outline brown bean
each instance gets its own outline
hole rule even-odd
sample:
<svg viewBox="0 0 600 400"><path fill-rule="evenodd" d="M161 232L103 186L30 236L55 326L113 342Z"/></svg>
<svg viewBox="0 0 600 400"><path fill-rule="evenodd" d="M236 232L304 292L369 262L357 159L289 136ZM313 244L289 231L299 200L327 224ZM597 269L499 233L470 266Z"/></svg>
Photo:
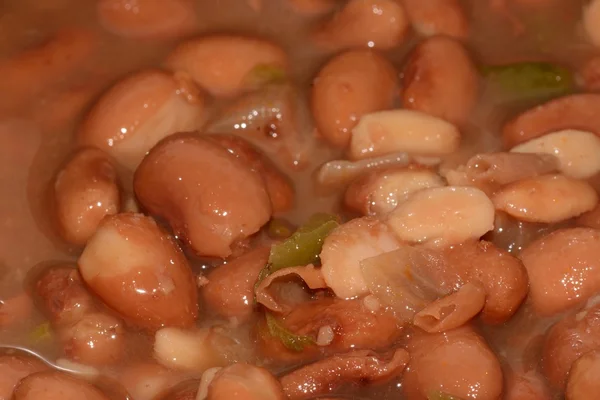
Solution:
<svg viewBox="0 0 600 400"><path fill-rule="evenodd" d="M49 366L38 360L22 356L12 355L2 355L0 358L0 400L10 400L15 387L21 379L37 372L44 371L49 369Z"/></svg>
<svg viewBox="0 0 600 400"><path fill-rule="evenodd" d="M202 287L201 292L203 300L210 312L228 318L234 318L241 321L248 319L253 313L254 286L260 272L267 265L269 254L269 247L258 247L214 269L207 274L208 283Z"/></svg>
<svg viewBox="0 0 600 400"><path fill-rule="evenodd" d="M527 270L530 280L530 299L534 310L541 315L553 315L582 305L600 289L600 231L588 228L572 228L555 231L533 242L522 252L520 257Z"/></svg>
<svg viewBox="0 0 600 400"><path fill-rule="evenodd" d="M188 33L194 29L197 22L193 0L172 0L168 1L154 0L138 0L134 2L119 0L97 0L97 12L100 23L105 29L116 35L127 38L139 38L168 39Z"/></svg>
<svg viewBox="0 0 600 400"><path fill-rule="evenodd" d="M136 171L134 179L134 187L136 195L141 205L151 213L166 219L178 237L185 242L199 255L225 258L231 254L231 246L257 232L271 217L271 203L264 183L259 174L214 141L194 134L182 134L170 137L154 147Z"/></svg>
<svg viewBox="0 0 600 400"><path fill-rule="evenodd" d="M173 71L182 71L188 73L194 81L213 96L231 97L245 90L248 86L251 75L257 67L268 67L286 71L288 67L287 55L280 47L268 41L250 37L226 35L217 35L195 38L182 43L173 50L165 62L166 67Z"/></svg>
<svg viewBox="0 0 600 400"><path fill-rule="evenodd" d="M127 391L132 396L134 400L151 400L156 399L182 380L179 374L155 363L137 363L125 367L124 370L119 371L118 377L119 381Z"/></svg>
<svg viewBox="0 0 600 400"><path fill-rule="evenodd" d="M592 210L588 212L583 214L576 220L578 225L598 229L600 229L600 203Z"/></svg>
<svg viewBox="0 0 600 400"><path fill-rule="evenodd" d="M77 151L58 174L54 182L54 194L56 217L61 235L67 242L78 245L84 245L96 229L101 219L107 215L112 215L119 212L121 204L120 191L115 168L108 156L100 150L92 148L88 148Z"/></svg>
<svg viewBox="0 0 600 400"><path fill-rule="evenodd" d="M15 400L108 400L108 397L102 393L99 389L83 380L76 378L64 373L51 371L52 372L39 372L28 376L20 381L14 391L12 399Z"/></svg>
<svg viewBox="0 0 600 400"><path fill-rule="evenodd" d="M294 205L294 200L295 194L293 185L287 177L280 171L277 168L266 155L262 153L251 144L245 140L235 135L211 135L212 139L224 147L231 153L235 155L241 160L249 165L263 177L271 202L274 213L289 211Z"/></svg>
<svg viewBox="0 0 600 400"><path fill-rule="evenodd" d="M600 106L600 94L574 94L555 99L530 109L512 119L505 124L502 131L503 141L506 148L511 148L519 144L549 133L567 129L574 129L588 131L600 136L600 116L595 112Z"/></svg>
<svg viewBox="0 0 600 400"><path fill-rule="evenodd" d="M78 261L79 270L86 284L109 306L117 311L133 324L148 329L157 329L163 326L187 327L193 324L198 315L197 290L192 272L184 255L172 237L168 236L151 218L138 214L126 213L107 217L101 222L97 231L88 242Z"/></svg>
<svg viewBox="0 0 600 400"><path fill-rule="evenodd" d="M409 23L402 5L395 0L349 0L342 9L335 14L326 22L316 30L313 37L317 45L325 48L338 49L356 47L376 48L386 50L397 46L405 40L409 30Z"/></svg>
<svg viewBox="0 0 600 400"><path fill-rule="evenodd" d="M600 382L597 378L600 373L600 351L596 350L585 354L574 363L569 373L569 378L566 390L566 400L584 400L589 399L591 393L597 393L600 389Z"/></svg>
<svg viewBox="0 0 600 400"><path fill-rule="evenodd" d="M324 14L330 11L336 6L337 0L287 0L287 1L292 9L299 14L306 15Z"/></svg>
<svg viewBox="0 0 600 400"><path fill-rule="evenodd" d="M464 39L468 37L469 33L469 23L465 11L458 0L431 0L427 1L417 0L402 0L403 3L413 27L421 35L426 36L443 35L460 39Z"/></svg>
<svg viewBox="0 0 600 400"><path fill-rule="evenodd" d="M550 385L556 389L564 390L570 370L577 359L590 351L600 349L600 306L595 306L562 319L547 332L542 351L542 363L543 371Z"/></svg>
<svg viewBox="0 0 600 400"><path fill-rule="evenodd" d="M597 47L600 47L600 30L598 27L598 22L600 19L600 1L592 0L584 7L583 12L582 20L584 29L591 43Z"/></svg>
<svg viewBox="0 0 600 400"><path fill-rule="evenodd" d="M583 81L583 85L587 91L596 91L600 90L600 57L594 57L587 61L582 67L579 73Z"/></svg>
<svg viewBox="0 0 600 400"><path fill-rule="evenodd" d="M398 92L398 80L393 65L381 55L373 51L367 50L353 50L345 52L334 57L325 64L314 79L311 97L311 109L319 133L331 144L338 147L345 148L350 140L351 131L356 125L362 115L389 108Z"/></svg>
<svg viewBox="0 0 600 400"><path fill-rule="evenodd" d="M411 336L407 346L410 356L410 361L402 381L404 392L408 400L425 400L433 393L442 393L460 398L466 398L484 400L498 400L502 392L503 376L498 360L483 338L471 328L467 326L439 334L428 334L421 332L415 332Z"/></svg>
<svg viewBox="0 0 600 400"><path fill-rule="evenodd" d="M193 82L183 75L173 75L159 70L149 69L134 73L118 82L101 97L86 116L75 137L80 146L97 147L112 156L118 162L131 170L135 169L148 151L163 138L177 132L197 129L202 125L204 114L204 100Z"/></svg>
<svg viewBox="0 0 600 400"><path fill-rule="evenodd" d="M247 400L284 400L285 397L281 385L275 377L264 368L254 366L249 364L237 363L222 369L216 373L208 388L207 395L207 400L228 400L232 399Z"/></svg>
<svg viewBox="0 0 600 400"><path fill-rule="evenodd" d="M412 52L404 69L403 84L404 89L402 99L404 108L421 111L455 124L462 125L468 120L478 98L479 82L479 74L467 51L459 42L447 37L439 36L427 39L419 44ZM438 66L444 64L444 69Z"/></svg>

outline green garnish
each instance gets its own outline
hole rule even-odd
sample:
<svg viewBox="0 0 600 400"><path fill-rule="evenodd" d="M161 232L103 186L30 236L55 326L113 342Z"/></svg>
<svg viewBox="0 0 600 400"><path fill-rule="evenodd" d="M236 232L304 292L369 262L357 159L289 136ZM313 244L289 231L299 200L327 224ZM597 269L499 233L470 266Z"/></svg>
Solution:
<svg viewBox="0 0 600 400"><path fill-rule="evenodd" d="M505 65L491 66L485 66L481 68L481 73L490 84L499 88L508 95L523 98L532 98L562 95L572 91L574 87L574 78L572 72L566 68L555 64L540 62L525 62Z"/></svg>
<svg viewBox="0 0 600 400"><path fill-rule="evenodd" d="M292 227L290 223L284 219L278 218L273 218L268 225L267 232L270 237L276 239L285 239L290 237L294 232Z"/></svg>
<svg viewBox="0 0 600 400"><path fill-rule="evenodd" d="M267 327L270 335L279 339L286 348L293 351L299 352L303 351L305 347L315 344L315 340L309 336L296 335L284 328L281 324L270 312L265 313Z"/></svg>
<svg viewBox="0 0 600 400"><path fill-rule="evenodd" d="M428 400L462 400L461 398L441 392L434 392L427 397Z"/></svg>
<svg viewBox="0 0 600 400"><path fill-rule="evenodd" d="M276 84L285 83L287 78L286 71L282 67L273 65L265 64L259 64L254 67L247 75L245 80L248 85L255 87L260 87L269 84Z"/></svg>
<svg viewBox="0 0 600 400"><path fill-rule="evenodd" d="M30 340L35 343L47 341L53 339L53 332L51 326L49 322L44 322L33 329L29 336Z"/></svg>

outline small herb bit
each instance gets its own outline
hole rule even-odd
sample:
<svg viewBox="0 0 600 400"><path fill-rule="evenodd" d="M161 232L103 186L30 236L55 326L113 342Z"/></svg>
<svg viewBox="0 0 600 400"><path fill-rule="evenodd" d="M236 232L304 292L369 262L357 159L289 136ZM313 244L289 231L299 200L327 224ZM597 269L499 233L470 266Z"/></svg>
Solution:
<svg viewBox="0 0 600 400"><path fill-rule="evenodd" d="M290 237L294 232L291 224L287 221L283 219L279 218L273 218L268 225L267 232L270 237L276 239L285 239Z"/></svg>
<svg viewBox="0 0 600 400"><path fill-rule="evenodd" d="M276 84L285 83L287 78L286 71L280 66L265 64L256 65L247 75L246 80L247 84L254 87L260 87L269 84Z"/></svg>
<svg viewBox="0 0 600 400"><path fill-rule="evenodd" d="M44 322L33 329L29 336L32 342L38 343L51 340L53 337L53 332L51 326L49 322Z"/></svg>
<svg viewBox="0 0 600 400"><path fill-rule="evenodd" d="M296 335L289 331L284 327L281 324L272 314L267 312L265 315L268 330L270 335L279 339L286 348L293 351L299 352L303 351L305 347L315 344L315 340L309 336Z"/></svg>

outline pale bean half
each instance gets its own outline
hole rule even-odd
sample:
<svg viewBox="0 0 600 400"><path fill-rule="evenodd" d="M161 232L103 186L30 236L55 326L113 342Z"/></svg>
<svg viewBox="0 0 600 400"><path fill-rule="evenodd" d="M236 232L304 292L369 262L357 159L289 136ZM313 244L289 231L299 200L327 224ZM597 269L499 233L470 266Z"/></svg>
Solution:
<svg viewBox="0 0 600 400"><path fill-rule="evenodd" d="M564 175L557 175L551 174L526 179L507 185L493 195L492 199L497 210L503 211L515 218L528 222L555 223L575 217L593 209L598 202L598 195L592 186L586 182L565 177Z"/></svg>
<svg viewBox="0 0 600 400"><path fill-rule="evenodd" d="M359 122L352 131L349 153L350 159L362 159L400 152L405 152L412 155L431 156L437 156L449 154L457 150L460 143L460 133L454 125L444 120L419 111L397 109L371 113L362 116Z"/></svg>
<svg viewBox="0 0 600 400"><path fill-rule="evenodd" d="M164 328L156 332L154 344L154 358L161 364L171 369L198 372L203 372L209 368L224 366L225 364L223 357L215 347L215 335L210 329L188 330L170 327Z"/></svg>
<svg viewBox="0 0 600 400"><path fill-rule="evenodd" d="M121 203L119 186L115 167L108 155L100 150L88 147L77 152L59 172L54 182L54 196L56 220L61 235L67 242L78 245L84 245L96 229L101 219L107 215L112 215L119 212Z"/></svg>
<svg viewBox="0 0 600 400"><path fill-rule="evenodd" d="M414 243L423 243L435 245L450 245L462 243L470 239L477 239L494 228L494 219L495 213L493 204L484 192L474 187L449 187L429 188L416 192L392 211L386 218L386 222L401 240Z"/></svg>
<svg viewBox="0 0 600 400"><path fill-rule="evenodd" d="M112 156L121 164L129 169L134 170L147 152L160 140L173 133L198 129L202 124L204 116L204 102L193 82L183 75L174 76L159 70L145 70L126 77L107 91L91 109L77 133L77 141L79 145L96 147L105 151Z"/></svg>
<svg viewBox="0 0 600 400"><path fill-rule="evenodd" d="M370 50L351 50L338 55L327 62L314 79L311 97L311 107L314 120L319 133L331 144L344 149L350 141L351 131L363 115L376 111L390 108L399 91L397 74L392 64L380 54Z"/></svg>
<svg viewBox="0 0 600 400"><path fill-rule="evenodd" d="M561 131L550 133L518 145L511 149L511 152L528 153L543 153L555 155L559 161L560 172L567 176L579 179L586 179L600 172L600 138L593 133L579 130L568 129Z"/></svg>
<svg viewBox="0 0 600 400"><path fill-rule="evenodd" d="M426 169L400 168L389 168L374 171L363 176L352 182L345 193L344 202L347 207L364 215L383 215L389 213L399 204L407 200L412 193L427 188L444 186L445 182L440 176L431 170Z"/></svg>

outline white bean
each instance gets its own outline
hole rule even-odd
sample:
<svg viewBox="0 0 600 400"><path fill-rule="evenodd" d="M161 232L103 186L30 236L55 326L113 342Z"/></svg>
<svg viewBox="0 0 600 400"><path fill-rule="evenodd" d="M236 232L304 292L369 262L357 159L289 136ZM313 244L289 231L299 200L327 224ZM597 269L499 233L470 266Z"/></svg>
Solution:
<svg viewBox="0 0 600 400"><path fill-rule="evenodd" d="M223 360L215 350L212 338L213 332L208 329L203 329L194 331L177 328L164 328L156 332L154 346L154 357L160 364L173 369L199 372L203 372L207 369L224 365Z"/></svg>
<svg viewBox="0 0 600 400"><path fill-rule="evenodd" d="M352 134L349 155L353 159L364 159L399 152L405 152L411 154L430 156L436 156L448 154L457 150L460 143L460 133L456 127L450 123L443 120L419 111L397 109L371 113L363 116L356 127L352 130Z"/></svg>

